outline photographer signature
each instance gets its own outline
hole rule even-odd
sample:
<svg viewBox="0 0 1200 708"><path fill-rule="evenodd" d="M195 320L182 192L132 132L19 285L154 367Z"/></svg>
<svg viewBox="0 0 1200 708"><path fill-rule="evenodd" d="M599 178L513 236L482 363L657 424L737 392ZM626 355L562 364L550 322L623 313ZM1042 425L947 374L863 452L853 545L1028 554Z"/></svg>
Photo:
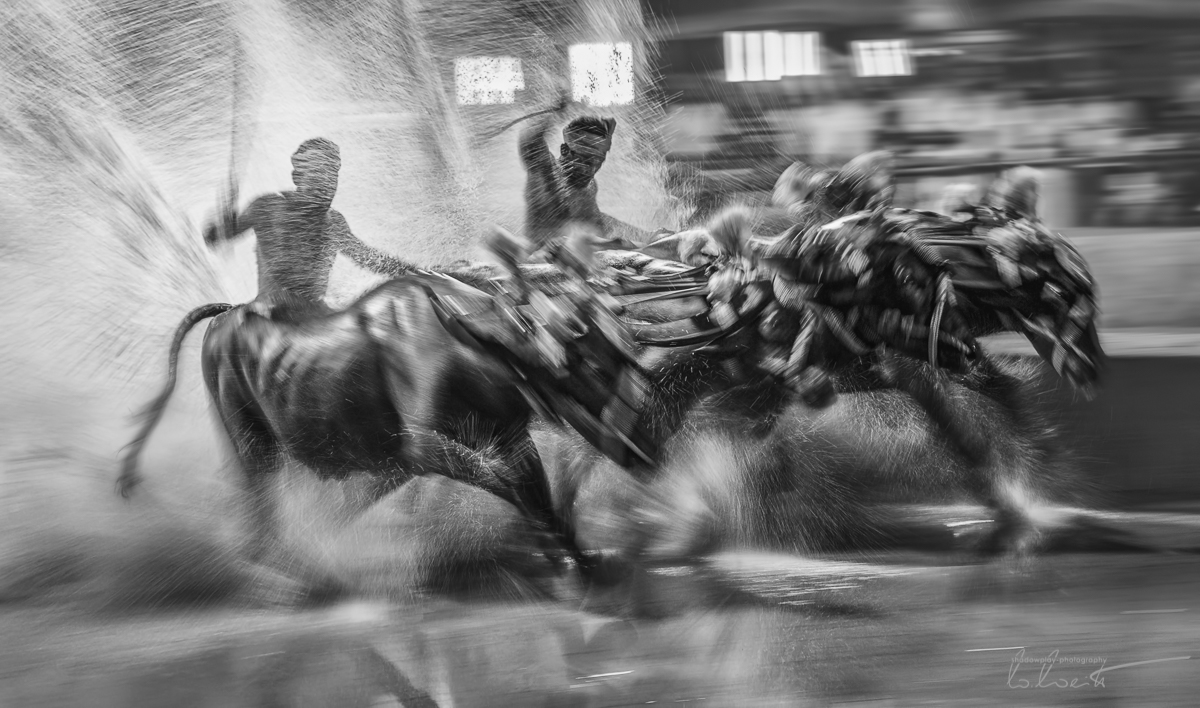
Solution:
<svg viewBox="0 0 1200 708"><path fill-rule="evenodd" d="M1192 656L1184 656L1134 662L1112 666L1106 666L1106 659L1101 660L1100 667L1083 678L1060 678L1047 681L1049 674L1058 662L1059 649L1051 652L1044 661L1038 662L1041 666L1036 683L1032 683L1030 679L1016 678L1017 673L1023 663L1032 663L1025 660L1025 651L1022 647L1011 661L1008 676L1007 687L1019 689L1038 688L1068 688L1105 687L1104 673L1123 668L1171 661L1190 660Z"/></svg>

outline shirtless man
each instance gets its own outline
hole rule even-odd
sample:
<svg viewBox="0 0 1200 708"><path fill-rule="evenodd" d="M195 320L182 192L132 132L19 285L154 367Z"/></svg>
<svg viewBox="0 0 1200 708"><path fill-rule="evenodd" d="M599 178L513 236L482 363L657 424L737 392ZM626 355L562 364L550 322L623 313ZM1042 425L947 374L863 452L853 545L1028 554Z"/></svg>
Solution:
<svg viewBox="0 0 1200 708"><path fill-rule="evenodd" d="M204 232L205 243L210 247L231 240L252 229L256 234L259 295L257 301L271 314L285 303L290 309L321 311L326 308L324 300L332 267L337 253L342 252L360 266L380 274L398 276L414 269L413 265L369 246L353 235L344 217L331 207L338 183L340 152L336 144L324 138L314 138L302 142L292 157L294 190L260 196L241 214L236 213L236 190L215 223L209 224Z"/></svg>
<svg viewBox="0 0 1200 708"><path fill-rule="evenodd" d="M595 176L603 164L610 149L616 121L610 118L589 117L576 118L564 129L559 158L555 158L546 144L545 135L550 125L549 119L540 120L521 134L519 152L527 174L526 189L526 233L534 248L542 248L558 237L569 222L577 222L597 229L606 239L600 248L632 250L649 240L651 234L601 212L597 203L597 187Z"/></svg>

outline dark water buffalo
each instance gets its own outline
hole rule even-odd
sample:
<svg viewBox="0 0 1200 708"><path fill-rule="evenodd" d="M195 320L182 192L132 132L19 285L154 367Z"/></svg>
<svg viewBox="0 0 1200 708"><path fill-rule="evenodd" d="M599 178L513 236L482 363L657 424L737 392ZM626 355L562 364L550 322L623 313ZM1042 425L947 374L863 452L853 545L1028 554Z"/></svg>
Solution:
<svg viewBox="0 0 1200 708"><path fill-rule="evenodd" d="M139 482L138 456L173 392L179 349L189 329L205 318L215 317L204 338L201 361L205 383L244 476L253 515L252 555L262 556L278 535L275 508L269 489L271 478L287 458L298 461L324 479L340 479L362 471L374 479L368 500L375 501L415 475L436 474L483 489L512 504L539 528L551 531L584 568L589 563L576 546L569 516L555 513L544 468L530 437L531 390L555 389L564 409L541 409L576 427L587 440L624 467L653 454L654 440L666 437L679 415L656 414L651 423L617 435L604 397L619 387L617 382L597 379L590 364L579 365L558 381L517 365L502 352L465 344L461 325L474 317L455 320L434 302L453 302L461 311L494 314L495 297L461 281L487 286L494 268L461 269L460 280L429 272L409 274L383 284L340 312L276 309L267 300L243 306L207 305L192 311L178 327L170 352L170 375L165 389L145 410L144 423L124 457L118 488L127 497ZM680 412L698 396L728 383L719 378L696 379L698 358L684 358L682 366L657 370L658 382L644 381ZM593 327L570 346L588 350L592 364L608 345L598 327ZM564 279L552 267L527 271L525 281L536 287L561 285ZM644 376L643 369L617 366L621 372ZM709 357L728 358L715 350Z"/></svg>
<svg viewBox="0 0 1200 708"><path fill-rule="evenodd" d="M550 474L554 496L573 520L582 547L620 551L626 558L674 563L703 556L719 548L773 548L804 553L882 549L916 542L922 547L971 551L985 558L1066 549L1137 551L1154 550L1082 513L1063 511L1057 504L1086 502L1089 482L1056 430L1056 411L1046 403L1055 385L1035 358L1006 356L992 358L993 376L943 383L950 410L962 427L987 440L987 457L972 465L919 404L904 391L892 388L850 390L842 384L835 402L819 410L753 386L712 386L722 367L699 361L691 372L710 389L688 391L699 398L684 410L663 405L674 431L663 445L659 469L654 477L640 481L603 458L569 431L542 429L534 434ZM955 540L944 526L920 530L896 513L896 505L979 503L989 511L986 521L974 521L956 530L965 534ZM914 368L907 375L929 376Z"/></svg>
<svg viewBox="0 0 1200 708"><path fill-rule="evenodd" d="M1028 335L1049 364L1074 385L1093 384L1104 358L1094 331L1095 300L1086 268L1066 244L1055 245L1055 257L1025 279L1035 285L1064 271L1077 276L1083 323L1068 321L1061 331L1041 326L1043 287L1008 286L987 270L990 262L976 251L957 253L980 245L966 237L937 242L928 272L912 274L934 284L939 266L955 277L964 339L973 345L955 366L923 360L922 353L894 348L870 315L905 305L883 288L877 301L851 281L846 300L824 303L825 308L862 306L861 317L842 320L851 337L827 327L814 335L807 360L825 369L838 396L814 407L787 397L762 405L777 395L765 380L750 386L731 386L691 404L673 428L678 431L664 446L664 476L703 492L715 506L709 520L718 526L742 521L808 541L860 536L872 519L862 504L906 496L968 499L986 505L995 517L980 547L987 552L1027 551L1043 540L1044 520L1035 521L1036 511L1067 463L1042 399L1044 370L1036 362L989 356L973 338L1013 327ZM949 216L890 209L890 174L876 170L872 157L831 175L806 208L796 209L796 235L805 236L833 221L859 213L895 214L946 230ZM550 432L542 439L555 463L565 504L605 502L587 489L625 486L621 474L584 447ZM981 208L1004 224L1044 232L1036 216L1036 182L1019 173L998 181L989 192L992 201ZM737 501L790 497L807 515L749 512ZM678 520L687 507L672 492L661 506L663 517ZM859 238L870 241L875 223L864 221L861 234L848 234L847 245ZM667 243L663 256L705 236ZM1076 354L1080 366L1064 366L1063 349ZM782 239L753 249L769 255ZM706 533L696 531L683 546L695 546ZM824 291L808 288L808 297L836 293L831 286ZM706 244L720 252L721 235L713 235ZM856 334L870 345L846 345ZM884 273L903 285L905 273ZM845 264L798 264L835 269ZM775 521L785 516L793 522L788 528ZM994 285L976 276L996 277ZM725 493L735 486L745 494Z"/></svg>
<svg viewBox="0 0 1200 708"><path fill-rule="evenodd" d="M147 408L145 423L126 454L118 487L127 497L140 478L136 465L140 450L159 419L174 385L179 347L188 330L204 318L216 316L205 336L201 358L205 383L240 464L252 503L254 522L253 554L261 555L276 534L275 514L267 483L286 457L300 462L324 478L341 478L362 470L375 478L374 500L415 475L438 474L484 489L513 504L540 527L552 531L569 551L577 551L568 522L553 511L546 476L527 430L533 411L511 366L451 335L431 296L453 300L458 306L487 313L491 297L458 281L432 274L413 274L385 283L341 312L265 318L257 306L210 305L195 309L178 328L170 353L170 377L165 391ZM616 450L618 460L630 450Z"/></svg>

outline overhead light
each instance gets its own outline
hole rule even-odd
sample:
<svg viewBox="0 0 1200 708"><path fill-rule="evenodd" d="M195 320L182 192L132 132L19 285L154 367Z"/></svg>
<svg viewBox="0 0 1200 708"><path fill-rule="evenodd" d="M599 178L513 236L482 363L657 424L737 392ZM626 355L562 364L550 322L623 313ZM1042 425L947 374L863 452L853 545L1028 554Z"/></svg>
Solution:
<svg viewBox="0 0 1200 708"><path fill-rule="evenodd" d="M727 32L724 34L725 68L726 80L730 82L739 82L746 81L745 44L745 33L739 32Z"/></svg>
<svg viewBox="0 0 1200 708"><path fill-rule="evenodd" d="M784 46L785 76L798 76L817 75L821 74L820 49L820 34L816 32L786 32L784 36Z"/></svg>
<svg viewBox="0 0 1200 708"><path fill-rule="evenodd" d="M962 55L966 52L960 49L944 48L925 48L921 49L911 49L908 55L912 57L933 56L953 56Z"/></svg>
<svg viewBox="0 0 1200 708"><path fill-rule="evenodd" d="M857 76L864 77L906 76L912 74L909 41L902 39L892 40L868 40L851 42Z"/></svg>
<svg viewBox="0 0 1200 708"><path fill-rule="evenodd" d="M787 76L800 76L817 75L821 74L820 55L820 34L815 32L794 32L757 31L753 32L724 32L725 72L726 80L730 82L757 81L775 81Z"/></svg>

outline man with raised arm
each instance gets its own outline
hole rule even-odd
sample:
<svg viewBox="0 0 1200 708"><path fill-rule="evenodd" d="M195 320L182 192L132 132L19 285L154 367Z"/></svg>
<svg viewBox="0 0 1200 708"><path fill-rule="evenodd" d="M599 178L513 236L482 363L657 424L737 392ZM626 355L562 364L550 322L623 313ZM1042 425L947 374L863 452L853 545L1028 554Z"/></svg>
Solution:
<svg viewBox="0 0 1200 708"><path fill-rule="evenodd" d="M336 144L324 137L303 141L292 156L294 190L260 196L239 214L236 210L236 189L231 189L231 196L216 221L204 229L205 243L210 247L236 238L247 231L254 230L257 242L259 300L271 314L282 304L297 310L322 310L331 271L337 253L343 253L360 266L380 274L397 276L415 269L412 264L373 248L353 235L344 217L330 206L337 191L340 153Z"/></svg>
<svg viewBox="0 0 1200 708"><path fill-rule="evenodd" d="M596 229L605 238L601 248L633 250L650 240L651 233L625 223L601 212L597 203L597 186L595 177L610 150L616 119L585 116L571 121L563 131L563 141L557 159L551 152L544 138L551 124L548 118L539 120L520 134L519 151L527 176L525 195L526 203L526 234L535 249L541 249L559 236L568 223L577 222Z"/></svg>

